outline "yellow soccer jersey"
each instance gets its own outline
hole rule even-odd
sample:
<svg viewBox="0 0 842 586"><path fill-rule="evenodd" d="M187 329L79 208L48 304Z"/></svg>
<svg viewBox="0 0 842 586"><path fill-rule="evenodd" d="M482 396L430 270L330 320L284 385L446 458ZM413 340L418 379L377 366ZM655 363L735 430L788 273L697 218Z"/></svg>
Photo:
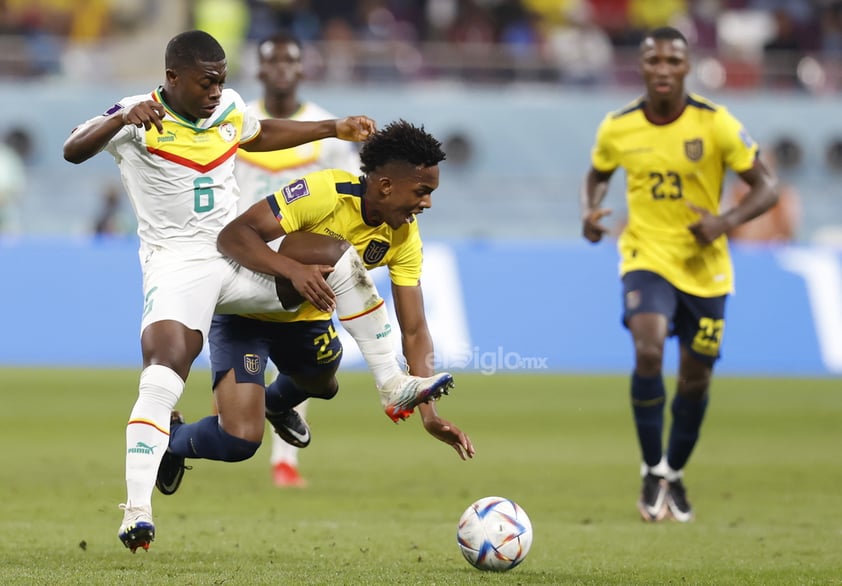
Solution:
<svg viewBox="0 0 842 586"><path fill-rule="evenodd" d="M709 246L700 246L687 227L698 220L698 215L686 205L692 203L718 215L726 166L739 173L749 170L757 157L758 147L740 123L724 108L695 95L689 95L684 112L673 122L662 125L652 124L644 115L642 98L623 110L609 115L601 122L592 154L592 165L597 171L609 172L621 167L625 169L628 223L618 242L621 259L620 274L635 270L646 270L658 273L680 290L702 297L713 297L732 292L733 274L726 236L722 236Z"/></svg>
<svg viewBox="0 0 842 586"><path fill-rule="evenodd" d="M349 241L356 249L368 270L384 265L388 267L391 281L398 286L415 286L419 283L422 266L422 243L417 222L406 224L395 230L384 223L377 226L368 225L364 220L362 196L365 190L363 179L345 171L329 169L309 174L277 191L267 199L285 232L307 231ZM317 310L310 303L304 303L299 311L292 313L251 314L246 317L270 321L307 321L329 319L330 314Z"/></svg>

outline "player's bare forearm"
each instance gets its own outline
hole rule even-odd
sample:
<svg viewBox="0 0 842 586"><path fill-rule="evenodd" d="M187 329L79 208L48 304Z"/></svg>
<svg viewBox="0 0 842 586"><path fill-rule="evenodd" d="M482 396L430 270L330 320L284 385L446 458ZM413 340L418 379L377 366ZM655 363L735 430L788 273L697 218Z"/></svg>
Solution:
<svg viewBox="0 0 842 586"><path fill-rule="evenodd" d="M402 349L411 373L416 376L425 377L434 375L433 354L433 342L426 321L422 291L420 286L400 286L392 284L392 291L396 314L402 337Z"/></svg>
<svg viewBox="0 0 842 586"><path fill-rule="evenodd" d="M244 216L240 216L226 226L220 233L217 240L217 247L220 252L248 269L276 276L288 276L290 263L296 261L280 255L271 249L253 226L249 224Z"/></svg>
<svg viewBox="0 0 842 586"><path fill-rule="evenodd" d="M270 151L286 149L317 140L336 136L336 120L328 120L309 122L281 119L266 119L260 121L261 131L254 139L241 145L245 151Z"/></svg>
<svg viewBox="0 0 842 586"><path fill-rule="evenodd" d="M589 241L593 243L599 242L609 230L601 222L602 218L610 214L611 210L600 207L608 191L608 184L611 174L600 172L592 167L586 176L580 194L580 204L582 216L583 236Z"/></svg>
<svg viewBox="0 0 842 586"><path fill-rule="evenodd" d="M607 193L611 173L600 172L591 167L585 178L580 194L580 206L583 217L600 207Z"/></svg>
<svg viewBox="0 0 842 586"><path fill-rule="evenodd" d="M364 116L357 116L345 118L310 122L282 119L269 119L261 120L261 132L252 140L241 145L244 150L251 151L271 151L289 148L317 140L334 137L346 140L356 141L365 140L374 130L374 122Z"/></svg>
<svg viewBox="0 0 842 586"><path fill-rule="evenodd" d="M728 230L749 221L771 209L779 200L779 187L777 179L759 159L750 170L739 175L750 187L749 193L741 200L739 204L722 216Z"/></svg>
<svg viewBox="0 0 842 586"><path fill-rule="evenodd" d="M114 114L96 119L74 130L64 144L64 156L67 161L79 164L100 152L111 139L126 125L131 125L148 130L154 126L160 134L163 130L162 120L165 115L165 109L163 105L153 100L146 100L118 110Z"/></svg>
<svg viewBox="0 0 842 586"><path fill-rule="evenodd" d="M435 373L434 366L434 350L432 340L427 330L426 334L407 335L402 332L402 349L408 365L410 374L423 377L431 376Z"/></svg>
<svg viewBox="0 0 842 586"><path fill-rule="evenodd" d="M249 269L271 275L289 277L297 262L272 250L266 243L280 237L285 233L272 212L267 200L263 200L256 203L222 229L217 239L217 248L223 254Z"/></svg>
<svg viewBox="0 0 842 586"><path fill-rule="evenodd" d="M79 164L89 159L101 151L110 139L114 137L124 125L121 118L117 115L113 115L89 123L75 129L66 140L63 146L63 156L68 162Z"/></svg>
<svg viewBox="0 0 842 586"><path fill-rule="evenodd" d="M217 247L220 252L245 267L257 272L288 279L302 296L320 310L329 312L335 310L335 295L323 277L334 269L330 266L303 264L270 248L266 243L285 233L273 215L267 201L264 200L256 203L244 213L236 218L221 231L217 240Z"/></svg>

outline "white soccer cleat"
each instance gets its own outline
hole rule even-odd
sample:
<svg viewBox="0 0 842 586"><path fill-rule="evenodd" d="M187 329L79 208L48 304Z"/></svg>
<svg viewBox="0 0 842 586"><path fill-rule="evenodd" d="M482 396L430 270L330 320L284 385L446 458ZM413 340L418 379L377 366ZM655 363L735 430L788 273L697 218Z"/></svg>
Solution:
<svg viewBox="0 0 842 586"><path fill-rule="evenodd" d="M134 553L139 547L148 550L151 543L155 537L155 527L152 519L151 506L140 506L134 507L129 504L120 504L119 508L125 511L123 521L118 533L118 536L124 545Z"/></svg>
<svg viewBox="0 0 842 586"><path fill-rule="evenodd" d="M417 405L438 399L444 394L448 394L449 389L454 386L453 376L448 373L443 373L425 378L402 374L391 378L379 391L383 408L388 417L395 422L405 419L412 414Z"/></svg>

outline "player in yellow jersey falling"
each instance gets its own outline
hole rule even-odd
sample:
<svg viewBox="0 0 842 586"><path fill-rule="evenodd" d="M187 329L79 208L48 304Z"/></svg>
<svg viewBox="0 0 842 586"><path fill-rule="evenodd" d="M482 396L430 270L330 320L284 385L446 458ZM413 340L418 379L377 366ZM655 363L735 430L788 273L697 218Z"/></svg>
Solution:
<svg viewBox="0 0 842 586"><path fill-rule="evenodd" d="M356 144L336 139L323 139L280 151L266 152L239 152L235 173L241 189L239 211L243 212L253 204L305 174L324 169L340 169L359 175L360 161ZM302 60L303 47L298 38L282 30L262 40L257 44L258 78L263 89L262 98L249 102L248 107L260 118L274 118L307 121L335 118L333 114L313 102L301 100L298 89L304 75ZM307 481L299 474L298 463L299 448L272 434L270 459L274 484L280 487L304 487ZM287 429L300 428L303 424L294 419L306 416L307 401L303 401L289 417ZM266 376L274 379L279 371L269 363ZM295 384L288 375L279 375L284 378L275 384ZM299 437L294 443L303 442Z"/></svg>
<svg viewBox="0 0 842 586"><path fill-rule="evenodd" d="M363 177L336 169L310 173L252 206L219 233L219 250L254 271L260 271L278 254L266 244L285 235L279 253L297 255L301 261L329 265L337 258L361 259L357 278L370 279L366 270L379 266L388 267L406 361L412 374L423 377L433 375L433 345L425 317L421 287L422 245L416 215L431 207L431 195L439 183L439 162L445 158L438 141L421 129L401 120L375 133L361 148ZM174 492L181 482L185 457L239 462L252 456L260 445L264 430L264 411L278 429L274 415L289 411L309 397L332 399L340 388L336 376L342 349L329 314L305 302L295 314L215 315L210 335L214 391L219 413L191 424L173 424L169 448L159 471L159 483ZM463 460L474 456L471 440L455 425L439 417L432 402L418 405L426 431L452 447ZM365 326L373 311L382 307L382 299L372 298L370 308L356 308L352 314L337 303L339 320L348 331ZM269 358L289 377L264 388L264 370ZM386 404L386 412L395 422L408 416L414 410ZM289 439L309 443L309 429ZM379 359L392 369L394 357L384 355ZM390 325L378 326L385 338L392 334ZM375 375L383 369L370 361L368 366ZM222 420L230 433L222 435L217 432Z"/></svg>
<svg viewBox="0 0 842 586"><path fill-rule="evenodd" d="M581 196L584 238L598 243L608 230L600 221L611 211L601 207L613 172L620 166L625 169L628 222L619 239L624 310L623 321L634 341L635 363L631 381L631 404L642 456L642 487L638 508L645 521L657 521L669 516L686 523L694 517L682 479L685 466L697 441L707 404L714 363L720 355L726 299L734 286L726 232L772 208L777 199L777 181L758 157L758 147L744 128L725 108L685 91L684 80L689 71L688 42L678 30L666 27L649 32L640 45L640 64L646 95L620 111L609 114L600 124ZM665 338L674 335L679 339L680 353L677 388L671 407L672 421L665 455L663 448L663 425L666 396L662 374ZM720 215L720 198L726 167L735 171L750 188L750 193L738 206Z"/></svg>
<svg viewBox="0 0 842 586"><path fill-rule="evenodd" d="M238 93L226 87L227 63L224 50L212 36L202 31L188 31L171 38L165 52L166 82L149 94L125 97L102 115L78 125L65 142L63 155L69 162L80 163L105 150L114 157L137 216L144 298L140 338L143 362L137 397L126 428L126 501L118 538L133 552L140 548L147 549L156 536L150 498L169 437L172 411L181 396L191 365L201 350L215 311L283 311L270 275L286 276L313 305L329 311L340 305L361 306L377 293L374 287L362 282L355 288L352 267L307 265L279 255L258 273L241 268L217 251L217 236L224 225L236 216L239 190L234 176L234 159L239 147L252 150L277 150L328 137L362 140L375 130L374 121L362 116L316 122L261 120L248 111ZM392 367L390 383L377 389L404 406L440 395L442 377L430 377L429 385ZM377 358L394 351L374 328L355 330L361 350ZM333 270L328 283L324 277L324 270Z"/></svg>

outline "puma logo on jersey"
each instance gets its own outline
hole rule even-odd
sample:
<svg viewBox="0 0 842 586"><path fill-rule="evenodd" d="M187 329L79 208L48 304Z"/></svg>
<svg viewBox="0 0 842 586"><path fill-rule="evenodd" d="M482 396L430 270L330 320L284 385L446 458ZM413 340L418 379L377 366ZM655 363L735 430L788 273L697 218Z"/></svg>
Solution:
<svg viewBox="0 0 842 586"><path fill-rule="evenodd" d="M167 133L158 137L157 138L158 143L168 142L172 142L176 140L176 136L175 132L171 131L167 131Z"/></svg>

